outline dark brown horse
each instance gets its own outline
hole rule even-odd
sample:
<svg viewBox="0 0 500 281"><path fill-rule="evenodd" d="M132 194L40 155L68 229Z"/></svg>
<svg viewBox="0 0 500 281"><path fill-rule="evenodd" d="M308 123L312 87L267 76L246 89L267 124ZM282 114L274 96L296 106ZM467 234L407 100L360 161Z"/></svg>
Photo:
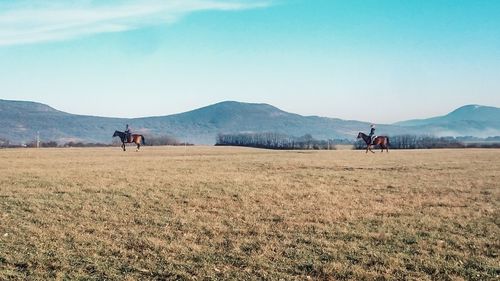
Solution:
<svg viewBox="0 0 500 281"><path fill-rule="evenodd" d="M126 151L125 144L128 143L134 143L138 146L137 147L136 151L139 151L141 143L143 145L145 145L145 139L143 135L137 134L131 134L129 139L128 137L127 139L127 134L124 132L119 131L115 131L113 135L113 137L118 137L120 138L122 143L121 148L122 146L123 151Z"/></svg>
<svg viewBox="0 0 500 281"><path fill-rule="evenodd" d="M361 132L359 132L357 138L362 138L366 144L367 145L366 152L370 151L374 153L371 149L371 145L378 145L381 147L381 151L383 152L385 148L388 153L388 146L390 145L388 136L378 136L374 139L372 144L371 138L371 137Z"/></svg>

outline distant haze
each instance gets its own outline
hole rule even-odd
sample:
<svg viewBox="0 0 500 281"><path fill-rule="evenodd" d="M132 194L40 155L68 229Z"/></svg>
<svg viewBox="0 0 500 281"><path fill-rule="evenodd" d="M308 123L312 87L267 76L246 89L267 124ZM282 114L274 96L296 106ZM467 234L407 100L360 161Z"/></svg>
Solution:
<svg viewBox="0 0 500 281"><path fill-rule="evenodd" d="M70 113L115 117L136 117L173 114L225 100L233 100L271 104L289 112L381 123L443 115L465 104L480 104L500 107L500 1L465 0L419 1L357 0L295 0L291 1L269 0L204 0L50 1L0 1L0 99L35 100Z"/></svg>

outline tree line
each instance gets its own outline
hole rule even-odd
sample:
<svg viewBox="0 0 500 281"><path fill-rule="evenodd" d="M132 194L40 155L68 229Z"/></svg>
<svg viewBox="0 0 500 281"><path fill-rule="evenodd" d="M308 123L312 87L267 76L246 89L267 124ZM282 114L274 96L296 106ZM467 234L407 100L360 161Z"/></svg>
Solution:
<svg viewBox="0 0 500 281"><path fill-rule="evenodd" d="M310 149L323 150L334 149L334 140L316 140L309 134L300 137L296 137L279 133L268 132L264 133L246 133L224 134L218 134L216 138L216 146L240 146L260 148L273 149L293 150L294 149Z"/></svg>
<svg viewBox="0 0 500 281"><path fill-rule="evenodd" d="M268 132L266 133L245 133L223 134L218 134L216 138L216 145L221 146L240 146L260 148L289 150L298 149L335 149L335 145L340 144L349 144L353 145L354 149L366 149L366 144L361 140L354 142L346 139L324 140L316 140L309 134L300 137L296 137L284 134ZM440 137L412 135L396 135L389 137L390 141L389 149L423 149L446 148L500 148L500 142L495 142L499 137L491 137L487 139L481 139L474 142L464 142L462 137Z"/></svg>
<svg viewBox="0 0 500 281"><path fill-rule="evenodd" d="M299 137L292 136L284 134L268 132L269 133L250 133L218 134L216 138L216 145L221 146L243 146L259 148L291 150L306 150L310 149L317 150L331 150L335 149L335 145L342 144L354 145L354 149L365 149L366 145L361 139L355 142L345 139L341 139L319 140L315 139L309 134ZM390 142L389 149L421 149L444 148L500 148L500 137L477 138L469 137L442 137L411 135L397 135L389 137ZM116 137L111 144L100 143L96 142L86 142L72 141L64 143L59 143L55 141L39 141L39 147L107 147L122 144ZM170 145L175 146L192 145L192 144L181 142L175 137L166 135L162 136L145 135L146 143L147 146L155 146ZM37 147L37 142L34 140L23 145L11 143L8 139L0 137L0 148L33 147Z"/></svg>
<svg viewBox="0 0 500 281"><path fill-rule="evenodd" d="M8 139L0 137L0 148L18 148L23 147L32 148L41 147L45 148L56 147L104 147L115 146L121 144L120 138L114 138L112 143L86 142L80 141L71 141L63 143L52 140L47 141L43 140L37 142L37 140L33 140L27 143L23 144L19 144L11 143ZM181 142L176 138L172 136L165 135L161 136L145 135L146 146L156 146L169 145L176 146L193 145L189 143Z"/></svg>
<svg viewBox="0 0 500 281"><path fill-rule="evenodd" d="M389 136L389 149L423 149L446 148L500 148L500 142L483 142L479 141L471 143L464 143L462 137L439 137L420 135L411 135L401 135ZM354 149L366 149L366 145L364 141L360 140L354 143Z"/></svg>

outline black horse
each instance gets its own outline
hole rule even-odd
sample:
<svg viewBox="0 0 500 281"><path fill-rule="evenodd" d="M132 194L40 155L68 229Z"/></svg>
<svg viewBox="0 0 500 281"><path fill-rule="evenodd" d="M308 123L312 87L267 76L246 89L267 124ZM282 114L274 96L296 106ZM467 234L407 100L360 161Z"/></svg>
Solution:
<svg viewBox="0 0 500 281"><path fill-rule="evenodd" d="M133 134L128 138L127 139L127 134L124 132L119 131L115 131L113 135L113 137L118 137L120 138L122 143L121 148L122 146L123 151L126 151L125 144L128 143L135 143L137 146L137 150L135 151L139 151L141 144L144 145L145 145L145 139L143 135L137 134Z"/></svg>

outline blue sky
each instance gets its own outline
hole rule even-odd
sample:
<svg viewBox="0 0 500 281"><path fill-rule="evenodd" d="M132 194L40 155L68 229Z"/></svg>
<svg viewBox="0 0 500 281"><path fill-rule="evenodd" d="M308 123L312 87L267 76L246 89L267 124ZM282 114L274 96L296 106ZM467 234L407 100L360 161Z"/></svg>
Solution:
<svg viewBox="0 0 500 281"><path fill-rule="evenodd" d="M444 114L464 104L500 105L500 1L422 0L342 0L259 0L253 1L205 0L161 1L157 0L59 1L0 0L0 98L39 101L67 112L105 116L134 117L177 113L225 100L270 103L285 110L305 115L316 115L385 123Z"/></svg>

